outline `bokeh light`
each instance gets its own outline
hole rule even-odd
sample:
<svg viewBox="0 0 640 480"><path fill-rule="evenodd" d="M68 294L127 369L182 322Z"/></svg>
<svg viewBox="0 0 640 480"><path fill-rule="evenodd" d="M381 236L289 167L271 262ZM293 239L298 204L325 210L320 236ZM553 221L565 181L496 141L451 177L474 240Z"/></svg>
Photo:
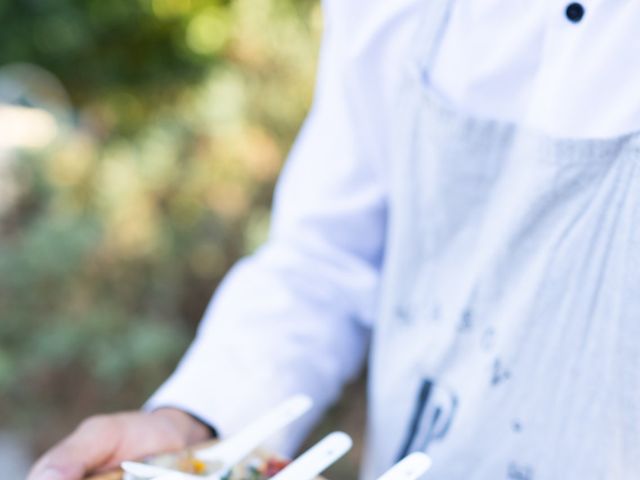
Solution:
<svg viewBox="0 0 640 480"><path fill-rule="evenodd" d="M21 432L37 453L90 413L139 406L168 373L184 350L217 283L237 258L254 250L266 235L273 184L286 154L310 104L320 30L315 21L319 7L316 0L50 0L34 2L0 2L0 257L0 428Z"/></svg>

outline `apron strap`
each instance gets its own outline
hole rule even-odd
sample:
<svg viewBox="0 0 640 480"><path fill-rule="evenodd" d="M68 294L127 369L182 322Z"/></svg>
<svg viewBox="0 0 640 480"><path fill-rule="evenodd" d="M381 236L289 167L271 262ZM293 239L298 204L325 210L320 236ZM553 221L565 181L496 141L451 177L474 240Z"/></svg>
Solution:
<svg viewBox="0 0 640 480"><path fill-rule="evenodd" d="M415 47L414 60L421 76L428 78L433 64L440 48L453 6L454 0L424 0L424 12L414 43Z"/></svg>

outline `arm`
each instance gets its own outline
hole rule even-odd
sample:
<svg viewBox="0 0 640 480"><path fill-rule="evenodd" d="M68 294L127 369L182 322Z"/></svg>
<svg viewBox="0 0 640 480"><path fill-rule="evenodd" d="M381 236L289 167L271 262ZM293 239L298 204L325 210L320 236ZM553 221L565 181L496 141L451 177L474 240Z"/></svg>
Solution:
<svg viewBox="0 0 640 480"><path fill-rule="evenodd" d="M251 419L292 393L305 391L315 399L317 407L307 423L287 435L289 441L279 445L286 451L291 449L325 408L337 398L343 384L357 374L365 355L369 329L373 317L385 227L385 194L376 159L365 157L357 142L358 120L351 103L354 97L349 87L345 44L346 32L333 30L330 16L321 56L320 70L314 105L280 179L276 192L272 229L267 243L254 255L240 262L227 276L207 309L196 339L175 373L150 401L148 407L171 405L194 413L216 427L223 437L234 432Z"/></svg>
<svg viewBox="0 0 640 480"><path fill-rule="evenodd" d="M225 279L209 305L195 341L174 374L146 405L149 412L134 412L96 417L87 421L38 461L28 480L79 480L86 473L116 466L120 461L183 447L206 438L210 432L189 413L216 427L224 438L291 393L306 392L316 399L315 413L276 447L284 452L291 451L324 409L337 398L343 384L357 373L365 355L371 322L374 316L377 284L383 249L385 225L385 192L378 163L364 147L371 147L372 137L363 133L366 120L358 111L354 89L350 87L348 67L350 60L346 43L353 33L338 11L344 0L325 2L327 23L314 106L287 163L276 192L272 230L266 245L252 256L240 262Z"/></svg>

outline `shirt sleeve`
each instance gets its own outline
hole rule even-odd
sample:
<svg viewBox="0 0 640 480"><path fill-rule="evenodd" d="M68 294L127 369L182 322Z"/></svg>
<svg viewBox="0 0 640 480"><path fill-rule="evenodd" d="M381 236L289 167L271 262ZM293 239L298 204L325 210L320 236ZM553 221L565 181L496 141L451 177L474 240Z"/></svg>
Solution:
<svg viewBox="0 0 640 480"><path fill-rule="evenodd" d="M370 328L375 314L377 291L383 254L386 213L385 188L379 166L363 138L363 124L349 72L349 49L345 47L349 34L325 3L325 29L314 104L282 173L276 191L271 231L267 243L253 255L239 262L224 279L207 309L195 340L174 373L146 404L148 409L169 406L181 408L213 425L222 437L232 434L271 407L295 393L306 393L314 399L315 405L312 412L281 435L269 446L284 453L291 453L322 413L338 396L344 384L358 374L366 354Z"/></svg>

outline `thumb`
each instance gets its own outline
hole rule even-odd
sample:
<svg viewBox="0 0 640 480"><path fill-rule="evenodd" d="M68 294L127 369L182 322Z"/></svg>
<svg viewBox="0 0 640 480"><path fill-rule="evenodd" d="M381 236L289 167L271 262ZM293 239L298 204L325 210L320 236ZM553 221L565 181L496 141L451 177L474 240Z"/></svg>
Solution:
<svg viewBox="0 0 640 480"><path fill-rule="evenodd" d="M81 480L84 476L84 472L81 466L77 465L56 465L54 462L40 468L34 467L27 480Z"/></svg>
<svg viewBox="0 0 640 480"><path fill-rule="evenodd" d="M88 472L102 467L107 466L118 444L118 435L113 420L107 417L98 416L86 420L69 436L43 456L34 466L26 480L82 480Z"/></svg>

